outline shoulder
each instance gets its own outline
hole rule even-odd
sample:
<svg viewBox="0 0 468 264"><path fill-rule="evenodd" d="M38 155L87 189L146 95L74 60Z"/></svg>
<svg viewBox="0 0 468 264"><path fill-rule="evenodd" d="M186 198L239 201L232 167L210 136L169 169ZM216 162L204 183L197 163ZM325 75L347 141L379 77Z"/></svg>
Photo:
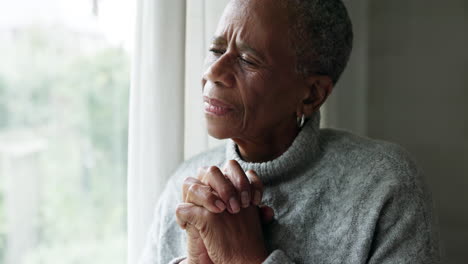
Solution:
<svg viewBox="0 0 468 264"><path fill-rule="evenodd" d="M198 168L206 166L221 166L225 159L225 144L212 148L196 155L186 160L179 165L172 175L170 181L172 181L174 185L180 186L185 178L191 176L195 176Z"/></svg>
<svg viewBox="0 0 468 264"><path fill-rule="evenodd" d="M361 177L368 182L376 181L381 182L385 182L390 184L394 183L399 185L404 184L408 184L412 185L418 182L421 173L420 169L409 153L404 148L397 144L381 140L377 140L356 135L346 131L331 129L321 129L319 140L319 144L327 160L336 164L341 164L347 169L354 172L354 176Z"/></svg>
<svg viewBox="0 0 468 264"><path fill-rule="evenodd" d="M415 216L415 210L419 210L418 220L425 221L430 225L432 210L432 202L431 193L426 184L422 170L404 148L394 143L358 136L348 132L330 129L323 129L321 135L320 143L322 148L324 167L329 168L327 176L334 179L330 182L337 182L339 193L343 194L348 200L361 205L367 204L366 210L370 212L373 208L378 212L386 214L388 219L394 219L390 223L398 218L403 214Z"/></svg>
<svg viewBox="0 0 468 264"><path fill-rule="evenodd" d="M327 167L334 166L341 167L341 170L333 170L336 174L328 174L331 178L336 177L342 188L335 195L345 208L351 207L362 217L359 221L361 227L367 227L373 234L371 251L369 253L369 261L373 263L389 262L393 263L428 262L435 262L439 259L437 227L433 212L433 205L430 191L424 181L422 171L408 152L402 147L394 143L358 136L345 131L325 129L320 132L320 144Z"/></svg>

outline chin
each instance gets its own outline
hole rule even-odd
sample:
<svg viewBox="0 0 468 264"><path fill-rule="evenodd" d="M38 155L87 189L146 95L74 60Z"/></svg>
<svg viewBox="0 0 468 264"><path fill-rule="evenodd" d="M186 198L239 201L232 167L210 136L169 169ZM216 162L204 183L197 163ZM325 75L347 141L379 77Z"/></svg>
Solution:
<svg viewBox="0 0 468 264"><path fill-rule="evenodd" d="M213 122L209 120L207 120L207 131L209 135L217 139L223 139L232 138L232 131L233 131L228 125L220 123L216 124Z"/></svg>

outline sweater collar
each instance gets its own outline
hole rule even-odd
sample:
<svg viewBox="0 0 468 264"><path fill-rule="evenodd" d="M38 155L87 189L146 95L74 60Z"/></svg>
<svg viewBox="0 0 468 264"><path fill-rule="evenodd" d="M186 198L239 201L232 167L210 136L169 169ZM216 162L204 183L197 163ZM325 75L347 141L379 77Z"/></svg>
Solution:
<svg viewBox="0 0 468 264"><path fill-rule="evenodd" d="M231 139L227 140L226 151L226 161L231 160L236 160L245 171L250 170L254 170L260 177L264 184L270 184L276 181L280 181L288 179L290 174L301 167L314 161L319 151L318 142L320 119L320 112L318 111L314 113L311 119L306 121L303 127L294 140L290 147L280 156L270 161L257 163L244 161L239 154L237 144Z"/></svg>

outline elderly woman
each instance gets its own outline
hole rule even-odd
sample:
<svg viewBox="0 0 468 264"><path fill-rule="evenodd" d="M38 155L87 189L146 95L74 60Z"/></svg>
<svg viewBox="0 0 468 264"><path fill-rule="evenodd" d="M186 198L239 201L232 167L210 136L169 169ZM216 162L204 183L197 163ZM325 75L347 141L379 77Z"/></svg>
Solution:
<svg viewBox="0 0 468 264"><path fill-rule="evenodd" d="M228 140L226 145L201 154L182 164L171 178L157 206L155 216L141 264L191 263L438 263L438 249L433 230L430 199L421 182L421 172L401 148L393 144L364 138L342 131L319 128L319 109L332 91L347 63L352 47L352 27L346 10L341 0L232 0L226 8L211 44L202 81L208 131L211 136Z"/></svg>

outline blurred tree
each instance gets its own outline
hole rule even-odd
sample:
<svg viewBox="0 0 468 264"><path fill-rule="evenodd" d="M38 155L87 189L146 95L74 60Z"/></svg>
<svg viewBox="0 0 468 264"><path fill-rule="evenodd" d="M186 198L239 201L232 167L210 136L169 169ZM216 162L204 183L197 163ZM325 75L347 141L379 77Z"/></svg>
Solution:
<svg viewBox="0 0 468 264"><path fill-rule="evenodd" d="M4 129L7 125L8 121L7 119L8 115L6 104L7 103L6 90L7 89L6 84L3 79L1 75L0 77L0 129Z"/></svg>
<svg viewBox="0 0 468 264"><path fill-rule="evenodd" d="M3 201L3 195L0 188L0 262L1 264L1 260L4 259L5 255L6 244L5 223L5 219Z"/></svg>
<svg viewBox="0 0 468 264"><path fill-rule="evenodd" d="M9 32L11 41L0 43L0 130L27 129L47 140L47 148L41 155L42 177L39 233L41 242L34 251L26 254L26 263L77 263L125 263L126 215L126 167L128 112L129 61L127 52L120 47L110 46L102 37L77 32L58 26L32 26ZM2 242L2 220L0 214L0 263L5 246Z"/></svg>

